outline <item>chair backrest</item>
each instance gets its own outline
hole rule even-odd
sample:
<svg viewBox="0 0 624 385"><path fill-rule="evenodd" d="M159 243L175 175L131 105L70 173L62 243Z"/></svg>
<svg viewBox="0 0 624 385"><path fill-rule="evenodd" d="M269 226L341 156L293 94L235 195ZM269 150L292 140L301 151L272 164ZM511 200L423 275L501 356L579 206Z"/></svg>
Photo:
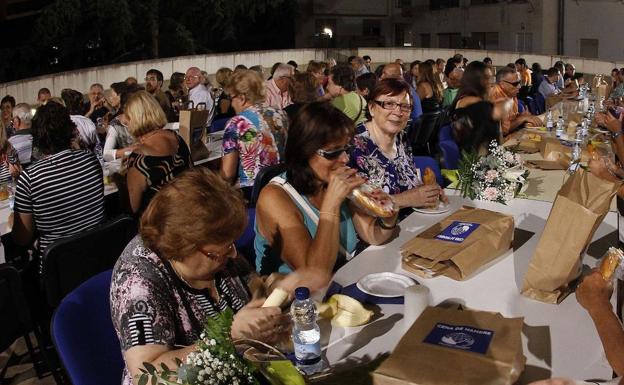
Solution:
<svg viewBox="0 0 624 385"><path fill-rule="evenodd" d="M525 97L526 107L532 115L536 115L538 109L537 108L536 103L533 97L529 96Z"/></svg>
<svg viewBox="0 0 624 385"><path fill-rule="evenodd" d="M435 131L437 127L437 123L440 116L440 112L424 113L419 119L421 123L412 125L408 131L408 136L412 150L413 155L422 155L427 156L432 155L435 147L435 142L437 138Z"/></svg>
<svg viewBox="0 0 624 385"><path fill-rule="evenodd" d="M21 279L18 271L11 265L5 263L0 265L0 351L4 351L10 347L16 339L28 332L32 329L32 322L23 291Z"/></svg>
<svg viewBox="0 0 624 385"><path fill-rule="evenodd" d="M227 122L230 118L221 118L216 120L212 121L209 131L211 133L221 131L225 129L225 126Z"/></svg>
<svg viewBox="0 0 624 385"><path fill-rule="evenodd" d="M534 94L534 98L536 102L537 112L537 114L541 114L545 112L546 108L545 103L545 99L543 95L539 92L538 92Z"/></svg>
<svg viewBox="0 0 624 385"><path fill-rule="evenodd" d="M255 250L254 246L255 236L255 216L256 208L247 208L247 225L242 235L235 241L235 245L237 248L240 254L242 254L250 264L250 265L255 267Z"/></svg>
<svg viewBox="0 0 624 385"><path fill-rule="evenodd" d="M460 153L459 148L455 141L440 141L438 145L442 154L442 164L443 168L448 169L457 169L460 157Z"/></svg>
<svg viewBox="0 0 624 385"><path fill-rule="evenodd" d="M45 250L43 257L43 281L48 303L54 308L59 304L63 297L89 278L101 272L112 268L120 255L128 243L137 233L137 225L135 220L128 216L123 216L105 223L93 229L65 238L56 241Z"/></svg>
<svg viewBox="0 0 624 385"><path fill-rule="evenodd" d="M425 156L413 156L413 161L415 166L420 169L421 176L424 175L424 170L428 167L432 169L436 176L436 180L439 185L444 187L444 179L441 174L440 167L438 161L431 157Z"/></svg>
<svg viewBox="0 0 624 385"><path fill-rule="evenodd" d="M55 312L52 321L51 332L54 344L73 385L108 385L121 383L124 363L119 342L111 318L109 294L111 283L112 270L108 270L89 279L64 298Z"/></svg>
<svg viewBox="0 0 624 385"><path fill-rule="evenodd" d="M255 207L261 190L269 183L272 178L280 174L285 171L285 165L282 163L275 165L266 167L260 171L257 175L255 179L254 184L252 191L251 201L249 203L249 207Z"/></svg>
<svg viewBox="0 0 624 385"><path fill-rule="evenodd" d="M450 124L446 124L441 127L439 131L439 141L452 141L454 140L452 134L452 128Z"/></svg>

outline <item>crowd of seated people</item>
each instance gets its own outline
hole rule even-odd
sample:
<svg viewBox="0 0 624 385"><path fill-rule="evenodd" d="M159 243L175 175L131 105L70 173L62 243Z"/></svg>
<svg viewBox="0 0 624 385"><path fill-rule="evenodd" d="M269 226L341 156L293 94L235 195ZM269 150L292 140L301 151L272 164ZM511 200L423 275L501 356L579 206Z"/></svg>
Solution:
<svg viewBox="0 0 624 385"><path fill-rule="evenodd" d="M13 236L20 245L35 246L38 256L55 240L95 227L105 219L102 164L122 159L130 213L140 220L140 232L129 244L115 267L111 294L113 317L126 362L125 385L144 363L168 363L189 353L189 348L172 350L171 345L192 345L204 318L229 307L236 311L232 334L273 342L290 327L277 308L260 308L267 284L258 275L282 274L276 285L324 287L334 272L352 257L359 242L376 245L386 243L396 235L398 216L377 220L349 202L347 196L366 181L390 194L398 208L429 207L447 199L441 185L423 185L407 133L411 128L417 130L432 113L437 117L432 134L436 139L445 124L458 149L486 153L490 141L499 141L519 128L545 124L530 109L526 97L559 95L573 96L580 80L573 64L559 63L543 72L537 62L530 69L524 59L497 68L490 58L475 62L458 55L445 59L414 61L406 69L401 59L372 68L371 57L352 57L344 63L311 61L305 67L294 62L276 63L268 73L260 66L218 69L213 87L205 72L195 66L172 74L166 91L163 73L153 68L146 72L143 85L130 78L110 84L109 90L95 82L84 96L79 90L64 89L58 99L45 87L36 95L39 106L33 115L29 105L6 95L0 103L0 181L16 181ZM206 127L221 121L223 157L216 173L193 166L188 145L176 131L165 129L191 101L209 111ZM233 244L246 226L245 207L264 168L281 167L279 174L259 192L256 208L254 256L240 256ZM612 322L601 302L581 297L583 305L602 322ZM616 70L611 97L613 104L621 103L622 73ZM163 335L134 336L139 321ZM429 156L440 162L443 156L434 150ZM147 308L138 311L137 301L146 301Z"/></svg>

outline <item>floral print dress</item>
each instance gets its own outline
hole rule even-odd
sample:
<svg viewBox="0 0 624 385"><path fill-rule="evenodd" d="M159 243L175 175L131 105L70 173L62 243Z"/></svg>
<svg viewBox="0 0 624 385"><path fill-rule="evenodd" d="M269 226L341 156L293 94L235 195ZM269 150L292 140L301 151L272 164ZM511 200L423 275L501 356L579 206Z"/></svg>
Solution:
<svg viewBox="0 0 624 385"><path fill-rule="evenodd" d="M360 134L356 135L354 139L354 143L355 147L350 157L350 161L349 166L358 170L363 177L368 180L369 184L380 187L387 193L394 195L417 187L422 184L419 174L413 162L410 148L407 142L405 133L401 132L396 137L396 144L397 152L394 159L389 159L379 148L370 136L369 131L365 131Z"/></svg>
<svg viewBox="0 0 624 385"><path fill-rule="evenodd" d="M285 142L285 135L287 120L283 112L270 107L255 105L246 109L236 116L229 120L225 127L222 147L224 156L237 151L239 156L238 179L240 187L252 187L256 177L262 168L280 163L280 143L283 149Z"/></svg>

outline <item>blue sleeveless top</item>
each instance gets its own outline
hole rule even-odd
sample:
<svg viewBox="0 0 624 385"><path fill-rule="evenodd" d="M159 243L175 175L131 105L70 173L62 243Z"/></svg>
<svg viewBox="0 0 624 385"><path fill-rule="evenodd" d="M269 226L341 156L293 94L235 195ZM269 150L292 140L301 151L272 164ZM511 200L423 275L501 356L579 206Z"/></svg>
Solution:
<svg viewBox="0 0 624 385"><path fill-rule="evenodd" d="M277 250L273 249L266 239L262 235L259 231L256 222L254 226L256 235L254 245L256 256L256 269L260 275L264 275L276 272L287 274L293 271L282 259ZM358 240L352 218L352 213L348 205L347 201L342 203L340 211L340 243L344 249L351 253L355 250ZM316 236L317 226L312 219L307 214L304 208L297 202L293 200L297 207L303 215L304 223L312 238ZM339 250L333 271L335 271L346 263L346 256ZM312 205L306 196L302 195L303 198L317 216L320 216L318 209ZM279 175L286 180L286 172ZM283 237L287 237L287 234L282 234Z"/></svg>

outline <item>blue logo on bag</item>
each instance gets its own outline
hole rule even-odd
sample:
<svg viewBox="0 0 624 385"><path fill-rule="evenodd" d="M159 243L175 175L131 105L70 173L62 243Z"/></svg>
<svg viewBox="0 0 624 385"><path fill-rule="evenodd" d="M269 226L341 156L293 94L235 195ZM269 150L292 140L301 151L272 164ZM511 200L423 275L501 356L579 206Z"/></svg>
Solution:
<svg viewBox="0 0 624 385"><path fill-rule="evenodd" d="M481 225L477 223L455 221L447 227L439 234L434 237L437 239L457 243L461 243L474 231Z"/></svg>
<svg viewBox="0 0 624 385"><path fill-rule="evenodd" d="M426 337L423 342L440 346L483 354L487 352L494 333L493 331L475 328L468 326L460 326L437 323L430 333Z"/></svg>

